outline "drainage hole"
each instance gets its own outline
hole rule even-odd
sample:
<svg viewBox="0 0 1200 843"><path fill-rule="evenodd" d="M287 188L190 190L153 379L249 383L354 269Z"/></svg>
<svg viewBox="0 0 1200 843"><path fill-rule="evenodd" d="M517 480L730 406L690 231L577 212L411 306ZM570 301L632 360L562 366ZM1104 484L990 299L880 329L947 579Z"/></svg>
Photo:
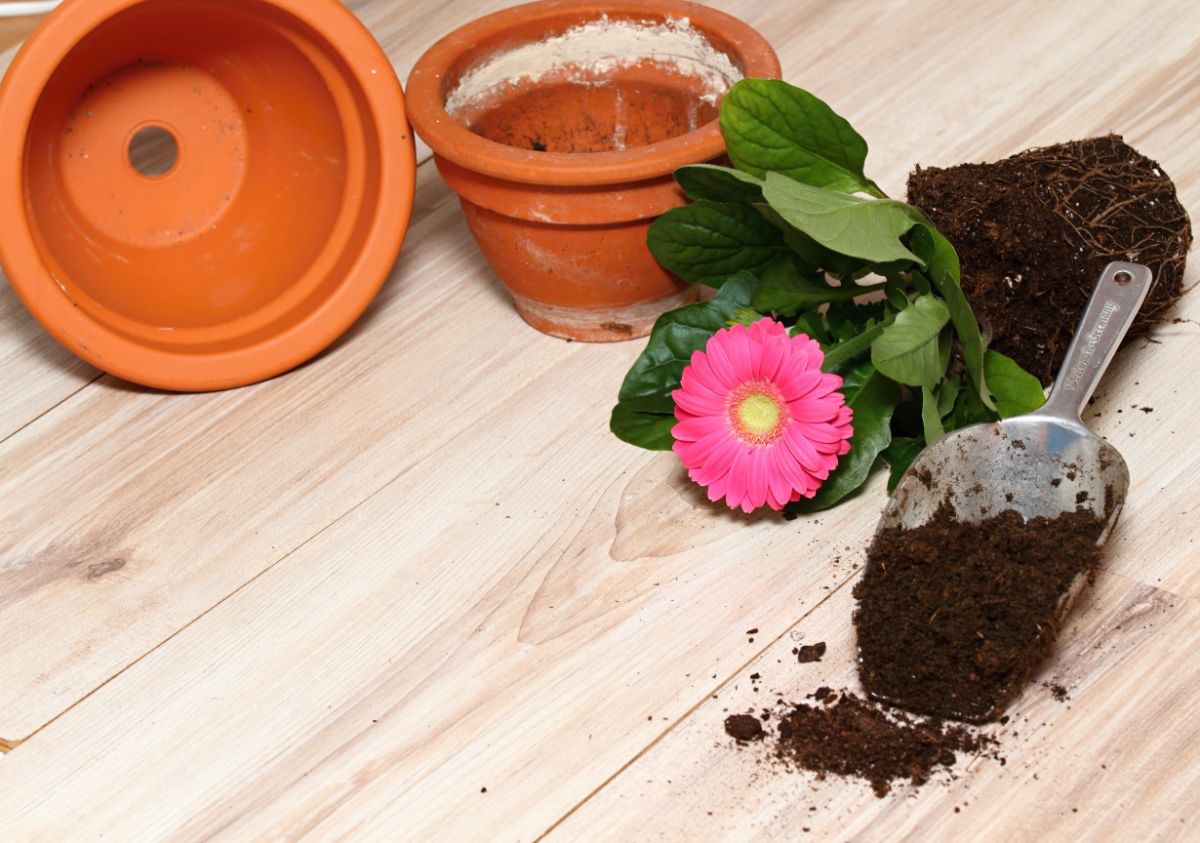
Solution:
<svg viewBox="0 0 1200 843"><path fill-rule="evenodd" d="M179 158L179 147L176 138L170 131L158 126L149 126L138 131L131 140L128 151L130 164L141 175L152 178L162 177L171 171Z"/></svg>

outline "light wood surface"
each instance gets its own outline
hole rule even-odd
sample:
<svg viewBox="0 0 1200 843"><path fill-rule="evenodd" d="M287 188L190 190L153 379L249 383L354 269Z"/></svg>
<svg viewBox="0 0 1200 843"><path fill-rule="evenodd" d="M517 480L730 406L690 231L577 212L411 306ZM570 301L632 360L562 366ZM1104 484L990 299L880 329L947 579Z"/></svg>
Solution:
<svg viewBox="0 0 1200 843"><path fill-rule="evenodd" d="M216 395L172 396L128 386L76 362L41 333L4 284L0 300L0 742L14 749L0 760L0 840L203 839L570 840L1194 839L1200 806L1200 659L1200 550L1196 543L1195 365L1200 363L1200 303L1190 295L1173 323L1123 351L1090 413L1129 461L1135 483L1104 572L1041 678L1066 683L1072 700L1058 704L1039 683L1019 702L998 762L979 758L920 791L877 801L861 784L772 773L724 739L720 719L759 697L797 698L823 684L854 687L849 589L883 499L880 479L841 510L795 521L733 515L708 505L669 456L639 453L607 434L608 406L639 344L591 346L544 338L522 324L470 240L453 196L427 162L420 167L415 220L393 277L362 323L318 360L268 384ZM1192 3L843 3L714 1L766 33L779 50L787 78L827 98L871 140L870 174L897 196L911 166L993 158L1033 145L1117 130L1174 176L1186 207L1200 209L1200 10ZM362 0L350 4L383 43L402 77L436 36L505 3ZM821 664L795 666L789 652L797 635L831 645Z"/></svg>

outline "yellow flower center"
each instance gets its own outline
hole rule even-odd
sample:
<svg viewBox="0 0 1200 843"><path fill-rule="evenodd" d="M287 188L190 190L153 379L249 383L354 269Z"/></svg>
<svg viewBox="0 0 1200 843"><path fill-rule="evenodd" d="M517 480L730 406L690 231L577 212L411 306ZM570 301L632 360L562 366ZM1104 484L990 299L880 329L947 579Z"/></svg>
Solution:
<svg viewBox="0 0 1200 843"><path fill-rule="evenodd" d="M752 393L739 403L737 407L737 414L741 427L748 432L758 436L763 436L767 434L777 425L780 414L780 408L773 399L763 393Z"/></svg>
<svg viewBox="0 0 1200 843"><path fill-rule="evenodd" d="M730 424L739 438L748 443L756 445L769 445L775 442L782 434L789 417L784 411L782 395L774 384L766 381L755 381L743 384L730 395L728 407Z"/></svg>

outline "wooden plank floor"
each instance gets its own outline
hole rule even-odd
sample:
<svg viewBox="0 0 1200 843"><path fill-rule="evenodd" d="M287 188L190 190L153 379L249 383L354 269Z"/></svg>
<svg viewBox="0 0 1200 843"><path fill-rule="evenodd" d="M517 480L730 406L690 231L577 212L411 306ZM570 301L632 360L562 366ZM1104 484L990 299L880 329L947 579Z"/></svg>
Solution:
<svg viewBox="0 0 1200 843"><path fill-rule="evenodd" d="M722 737L720 719L767 695L797 698L823 684L854 687L850 587L883 498L879 480L850 506L798 521L730 515L707 504L668 455L645 455L607 434L608 406L639 345L564 344L523 325L471 242L453 196L427 162L419 168L415 220L392 278L363 321L317 361L267 384L214 395L174 396L129 386L77 362L46 337L0 284L0 747L0 839L373 839L396 840L1195 839L1200 818L1200 550L1194 530L1200 451L1191 434L1200 403L1191 372L1200 361L1200 302L1193 293L1171 324L1123 351L1092 409L1093 425L1126 454L1135 483L1104 572L1041 678L1071 689L1065 704L1036 683L1021 701L1001 748L1007 764L976 758L949 780L879 801L859 784L772 773ZM1200 204L1200 9L1193 2L856 3L713 0L771 37L789 79L824 96L871 140L870 173L897 196L910 166L995 158L1037 144L1117 130L1168 170L1193 212ZM350 4L385 46L402 77L436 36L509 0L452 4L430 0L357 0ZM788 654L798 638L830 643L822 663L797 667ZM0 28L0 51L25 32Z"/></svg>

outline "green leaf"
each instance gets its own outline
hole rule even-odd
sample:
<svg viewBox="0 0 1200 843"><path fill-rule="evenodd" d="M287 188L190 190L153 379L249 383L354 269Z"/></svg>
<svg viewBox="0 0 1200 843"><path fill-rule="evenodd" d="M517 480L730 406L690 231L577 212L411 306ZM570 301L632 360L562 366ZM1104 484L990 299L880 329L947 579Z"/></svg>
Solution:
<svg viewBox="0 0 1200 843"><path fill-rule="evenodd" d="M888 326L874 342L871 349L872 362L881 373L902 384L936 388L942 379L944 370L940 365L939 334L950 318L946 305L941 299L931 295L917 297L911 306L897 314L892 325Z"/></svg>
<svg viewBox="0 0 1200 843"><path fill-rule="evenodd" d="M656 322L645 349L632 366L621 387L618 401L632 410L643 413L673 414L675 405L670 393L679 387L681 375L693 352L703 348L711 336L734 320L741 310L750 306L757 282L749 273L740 273L727 280L714 300L688 306L663 314Z"/></svg>
<svg viewBox="0 0 1200 843"><path fill-rule="evenodd" d="M815 310L801 313L797 316L794 324L789 332L792 337L802 334L816 340L823 346L827 346L835 341L825 320L819 312Z"/></svg>
<svg viewBox="0 0 1200 843"><path fill-rule="evenodd" d="M952 411L961 387L961 378L957 375L953 375L947 378L938 394L938 400L937 405L940 418L944 418Z"/></svg>
<svg viewBox="0 0 1200 843"><path fill-rule="evenodd" d="M922 419L924 431L924 438L927 443L932 443L943 436L945 431L942 424L938 398L933 389L922 385L921 389L922 403Z"/></svg>
<svg viewBox="0 0 1200 843"><path fill-rule="evenodd" d="M825 352L823 370L832 372L836 371L847 363L868 352L875 341L892 322L888 321L868 327L858 335L842 341Z"/></svg>
<svg viewBox="0 0 1200 843"><path fill-rule="evenodd" d="M847 122L822 101L808 92L781 81L758 79L745 79L735 84L724 98L720 113L720 123L730 158L739 169L761 178L768 172L781 173L808 184L849 193L863 191L882 196L882 190L863 174L868 144Z"/></svg>
<svg viewBox="0 0 1200 843"><path fill-rule="evenodd" d="M857 490L863 485L881 453L891 442L891 418L900 396L899 389L895 383L875 370L870 364L864 362L845 373L842 390L848 404L853 410L853 435L850 441L851 450L841 458L837 468L824 483L813 498L789 505L789 510L797 512L813 512L823 510L833 506Z"/></svg>
<svg viewBox="0 0 1200 843"><path fill-rule="evenodd" d="M877 290L879 286L866 286L848 282L835 286L830 285L819 271L813 270L805 271L797 260L789 258L770 263L759 275L760 282L753 306L762 313L775 312L790 316L801 310L813 309L830 302L849 301Z"/></svg>
<svg viewBox="0 0 1200 843"><path fill-rule="evenodd" d="M701 201L668 211L651 224L647 239L648 248L662 266L688 281L718 287L729 277L740 271L758 272L778 257L784 249L781 233L754 209L743 205Z"/></svg>
<svg viewBox="0 0 1200 843"><path fill-rule="evenodd" d="M1035 411L1045 403L1045 394L1042 386L1037 378L1019 366L1015 361L999 352L989 349L984 358L987 384L994 396L997 409L1002 419Z"/></svg>
<svg viewBox="0 0 1200 843"><path fill-rule="evenodd" d="M887 300L897 311L904 310L909 306L910 302L906 294L895 285L890 283L886 285L885 293Z"/></svg>
<svg viewBox="0 0 1200 843"><path fill-rule="evenodd" d="M893 491L908 468L925 447L925 439L917 437L896 437L891 443L881 454L889 466L890 472L887 490L889 494Z"/></svg>
<svg viewBox="0 0 1200 843"><path fill-rule="evenodd" d="M784 243L802 264L815 270L819 269L841 278L852 278L868 273L873 264L858 258L845 256L824 247L789 223L767 204L762 203L755 206L763 216L782 232Z"/></svg>
<svg viewBox="0 0 1200 843"><path fill-rule="evenodd" d="M910 213L910 206L896 200L863 198L805 184L773 172L767 174L763 194L768 204L781 218L820 245L840 254L877 263L896 261L920 262L920 258L907 248L901 238L916 224Z"/></svg>
<svg viewBox="0 0 1200 843"><path fill-rule="evenodd" d="M626 442L650 450L670 450L674 442L671 431L676 422L675 414L645 413L634 410L629 404L619 403L613 408L610 423L610 429L617 437Z"/></svg>
<svg viewBox="0 0 1200 843"><path fill-rule="evenodd" d="M754 176L731 168L705 164L683 166L675 171L676 180L687 195L694 200L706 200L716 202L750 204L762 201L762 180Z"/></svg>
<svg viewBox="0 0 1200 843"><path fill-rule="evenodd" d="M949 416L944 421L945 430L954 430L976 423L998 420L998 414L983 404L976 390L972 389L961 389L957 397L954 407Z"/></svg>
<svg viewBox="0 0 1200 843"><path fill-rule="evenodd" d="M925 265L930 280L947 304L955 330L961 344L968 371L982 401L988 408L995 409L986 381L984 366L985 344L976 318L961 288L959 259L952 245L917 208L911 208L914 218L920 222L909 237L910 244Z"/></svg>
<svg viewBox="0 0 1200 843"><path fill-rule="evenodd" d="M797 260L789 256L769 265L759 273L759 284L754 301L754 307L764 313L775 312L790 316L800 310L812 309L829 300L832 289L820 273L814 270L804 271Z"/></svg>

